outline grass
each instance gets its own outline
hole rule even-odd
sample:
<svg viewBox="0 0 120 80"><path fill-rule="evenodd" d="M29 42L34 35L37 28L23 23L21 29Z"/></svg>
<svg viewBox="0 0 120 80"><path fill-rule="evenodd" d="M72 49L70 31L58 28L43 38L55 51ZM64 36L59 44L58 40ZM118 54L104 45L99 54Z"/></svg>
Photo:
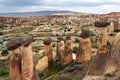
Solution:
<svg viewBox="0 0 120 80"><path fill-rule="evenodd" d="M9 73L8 72L9 67L8 69L9 59L6 60L0 60L0 79L1 80L1 78L5 78L8 77Z"/></svg>
<svg viewBox="0 0 120 80"><path fill-rule="evenodd" d="M68 76L60 76L54 80L74 80L72 79Z"/></svg>
<svg viewBox="0 0 120 80"><path fill-rule="evenodd" d="M5 56L9 54L7 49L3 50L2 49L1 55L4 56Z"/></svg>
<svg viewBox="0 0 120 80"><path fill-rule="evenodd" d="M119 80L120 80L120 76L116 79Z"/></svg>
<svg viewBox="0 0 120 80"><path fill-rule="evenodd" d="M73 50L72 52L76 54L78 50L78 48L79 47L75 46L74 45Z"/></svg>
<svg viewBox="0 0 120 80"><path fill-rule="evenodd" d="M23 27L25 28L15 29L14 29L8 32L4 32L3 34L9 34L20 33L24 33L22 32L27 33L33 30L35 28L33 27Z"/></svg>
<svg viewBox="0 0 120 80"><path fill-rule="evenodd" d="M9 73L7 72L9 71L4 70L0 70L0 77L7 77Z"/></svg>
<svg viewBox="0 0 120 80"><path fill-rule="evenodd" d="M32 51L33 49L33 52L37 53L44 48L41 46L33 46Z"/></svg>
<svg viewBox="0 0 120 80"><path fill-rule="evenodd" d="M50 61L49 64L48 68L44 73L40 74L39 75L40 79L43 80L53 75L54 74L55 74L63 70L65 68L63 67L60 65L59 65L52 61Z"/></svg>

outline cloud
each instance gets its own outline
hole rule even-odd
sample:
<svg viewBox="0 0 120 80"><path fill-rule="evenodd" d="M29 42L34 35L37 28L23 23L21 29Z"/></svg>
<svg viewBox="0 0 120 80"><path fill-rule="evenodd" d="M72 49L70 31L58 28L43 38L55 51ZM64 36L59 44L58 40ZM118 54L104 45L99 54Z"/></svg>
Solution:
<svg viewBox="0 0 120 80"><path fill-rule="evenodd" d="M2 5L5 6L13 7L14 5L14 7L21 6L28 6L37 5L38 3L36 1L32 0L1 0Z"/></svg>
<svg viewBox="0 0 120 80"><path fill-rule="evenodd" d="M120 0L0 0L0 12L20 12L35 11L50 10L65 10L76 11L83 12L98 13L104 13L116 11L120 11L119 6L120 8Z"/></svg>

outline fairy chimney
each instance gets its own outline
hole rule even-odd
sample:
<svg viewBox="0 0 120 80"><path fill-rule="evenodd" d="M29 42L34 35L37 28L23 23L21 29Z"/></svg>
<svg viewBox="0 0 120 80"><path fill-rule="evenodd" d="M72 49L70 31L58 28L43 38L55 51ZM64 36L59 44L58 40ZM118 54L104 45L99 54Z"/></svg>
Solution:
<svg viewBox="0 0 120 80"><path fill-rule="evenodd" d="M51 38L47 38L43 40L44 48L44 55L48 57L48 60L51 61L52 59L52 48L51 44L52 42Z"/></svg>
<svg viewBox="0 0 120 80"><path fill-rule="evenodd" d="M91 56L91 42L89 38L89 37L91 34L92 33L88 30L86 29L82 31L80 35L81 39L80 39L78 51L76 55L76 62L78 63L82 63L85 67L87 65L90 60Z"/></svg>
<svg viewBox="0 0 120 80"><path fill-rule="evenodd" d="M30 36L25 36L24 38L23 36L22 43L23 47L22 60L22 75L21 73L22 77L22 80L38 80L38 77L36 71L34 67L33 60L32 48L32 44L31 43L33 42L33 38Z"/></svg>
<svg viewBox="0 0 120 80"><path fill-rule="evenodd" d="M107 45L108 38L107 27L108 26L110 25L109 21L108 23L107 20L99 20L101 21L96 21L95 24L94 24L97 29L98 33L98 37L99 37L97 42L99 47L100 48L105 45Z"/></svg>
<svg viewBox="0 0 120 80"><path fill-rule="evenodd" d="M107 59L104 72L105 74L108 73L115 73L113 72L119 73L118 75L120 75L120 60L119 56L120 58L120 32L118 33L117 33L114 39L113 45L111 50L107 58Z"/></svg>
<svg viewBox="0 0 120 80"><path fill-rule="evenodd" d="M10 57L9 68L9 80L21 80L21 51L19 47L20 47L20 43L21 39L20 37L16 37L12 38L12 39L8 41L6 45L8 50L9 50Z"/></svg>
<svg viewBox="0 0 120 80"><path fill-rule="evenodd" d="M64 39L63 38L62 36L58 37L57 38L57 43L56 56L56 62L58 63L62 63L60 62L61 60L61 56L62 58L61 54L60 47L63 46L63 43L62 43Z"/></svg>
<svg viewBox="0 0 120 80"><path fill-rule="evenodd" d="M72 55L71 42L71 36L67 36L65 40L66 40L66 42L64 46L64 52L60 54L62 54L61 64L64 66L65 66L69 65L72 61Z"/></svg>
<svg viewBox="0 0 120 80"><path fill-rule="evenodd" d="M111 49L109 53L109 51L105 51L107 50L107 46L103 46L99 49L102 49L99 51L98 49L98 53L100 54L96 54L96 55L89 66L89 68L87 72L85 77L89 77L88 78L87 80L91 80L95 77L94 76L98 77L104 75L102 74L106 74L111 73L116 75L117 76L118 75L119 77L120 73L120 57L119 59L120 53L119 55L120 51L120 42L119 44L120 38L120 31L119 34L118 32L116 36L115 36L112 49ZM103 53L106 52L106 54ZM96 78L95 80L97 80Z"/></svg>

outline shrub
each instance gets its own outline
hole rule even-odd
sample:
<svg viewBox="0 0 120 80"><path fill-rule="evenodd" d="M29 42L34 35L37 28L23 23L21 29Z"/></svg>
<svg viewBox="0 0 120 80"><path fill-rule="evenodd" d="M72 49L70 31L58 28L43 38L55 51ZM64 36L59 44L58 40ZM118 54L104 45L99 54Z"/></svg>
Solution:
<svg viewBox="0 0 120 80"><path fill-rule="evenodd" d="M67 31L71 31L71 29L67 29Z"/></svg>
<svg viewBox="0 0 120 80"><path fill-rule="evenodd" d="M44 48L40 46L35 46L32 48L33 52L34 52L38 53L40 49L41 50Z"/></svg>
<svg viewBox="0 0 120 80"><path fill-rule="evenodd" d="M109 36L113 36L115 34L111 33L110 32Z"/></svg>
<svg viewBox="0 0 120 80"><path fill-rule="evenodd" d="M116 79L119 80L120 80L120 76Z"/></svg>
<svg viewBox="0 0 120 80"><path fill-rule="evenodd" d="M3 35L3 32L0 32L0 35Z"/></svg>
<svg viewBox="0 0 120 80"><path fill-rule="evenodd" d="M8 76L8 72L4 70L0 70L0 77L7 77Z"/></svg>
<svg viewBox="0 0 120 80"><path fill-rule="evenodd" d="M63 33L62 36L65 36L67 34Z"/></svg>
<svg viewBox="0 0 120 80"><path fill-rule="evenodd" d="M75 43L79 43L80 41L80 39L79 38L75 38L74 44Z"/></svg>
<svg viewBox="0 0 120 80"><path fill-rule="evenodd" d="M66 29L64 29L64 32L66 32Z"/></svg>
<svg viewBox="0 0 120 80"><path fill-rule="evenodd" d="M78 48L79 47L75 46L73 47L73 51L71 52L76 53L77 53Z"/></svg>
<svg viewBox="0 0 120 80"><path fill-rule="evenodd" d="M4 56L8 55L9 53L7 49L3 50L2 49L1 55Z"/></svg>
<svg viewBox="0 0 120 80"><path fill-rule="evenodd" d="M110 50L112 47L113 46L109 43L111 42L107 42L107 45Z"/></svg>
<svg viewBox="0 0 120 80"><path fill-rule="evenodd" d="M113 32L120 32L120 30L118 29Z"/></svg>
<svg viewBox="0 0 120 80"><path fill-rule="evenodd" d="M56 47L55 42L52 44L52 47Z"/></svg>
<svg viewBox="0 0 120 80"><path fill-rule="evenodd" d="M60 36L60 34L56 33L56 36Z"/></svg>

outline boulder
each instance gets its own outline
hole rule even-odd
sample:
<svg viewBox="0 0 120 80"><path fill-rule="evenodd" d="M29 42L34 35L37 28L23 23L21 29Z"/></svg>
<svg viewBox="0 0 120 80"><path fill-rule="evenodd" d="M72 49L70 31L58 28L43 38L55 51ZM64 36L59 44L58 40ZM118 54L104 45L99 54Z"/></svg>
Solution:
<svg viewBox="0 0 120 80"><path fill-rule="evenodd" d="M37 69L35 70L39 73L41 73L47 69L48 65L48 57L46 56L44 57L41 59L40 59L35 68Z"/></svg>

